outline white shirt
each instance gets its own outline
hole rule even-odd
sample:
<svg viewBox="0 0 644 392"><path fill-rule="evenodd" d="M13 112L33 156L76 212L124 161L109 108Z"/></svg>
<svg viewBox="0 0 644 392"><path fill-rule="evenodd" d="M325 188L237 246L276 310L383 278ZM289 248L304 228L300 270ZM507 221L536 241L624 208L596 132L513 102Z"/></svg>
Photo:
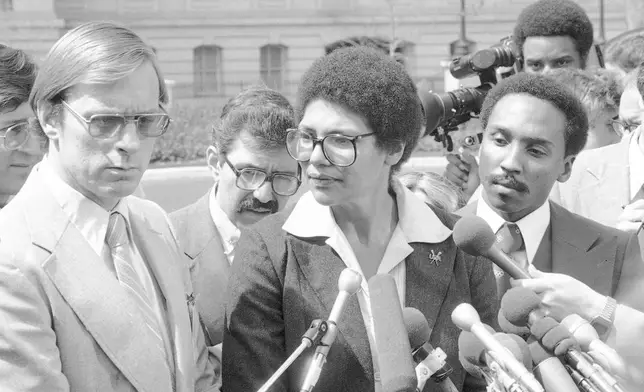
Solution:
<svg viewBox="0 0 644 392"><path fill-rule="evenodd" d="M524 241L528 263L532 264L535 255L546 231L550 223L550 204L548 199L544 204L531 213L519 220L515 222L520 230ZM491 228L495 234L506 221L493 210L485 201L482 196L477 202L477 206L476 215L485 220Z"/></svg>
<svg viewBox="0 0 644 392"><path fill-rule="evenodd" d="M113 272L115 278L117 278L111 254L106 241L106 234L108 226L110 211L106 210L71 187L57 174L46 157L38 165L36 169L54 198L61 207L63 211L96 253L105 263L109 270ZM172 363L173 353L171 341L169 334L169 325L161 292L153 277L152 273L133 240L132 246L135 257L132 264L140 279L143 287L146 291L151 302L150 304L156 315L160 325L165 327L160 329L170 364ZM133 238L127 199L120 200L115 209L125 216L129 238Z"/></svg>
<svg viewBox="0 0 644 392"><path fill-rule="evenodd" d="M213 187L210 193L209 200L209 206L211 217L220 236L224 251L225 254L231 266L234 259L234 254L235 248L240 237L240 230L232 222L219 205L216 198L216 187Z"/></svg>
<svg viewBox="0 0 644 392"><path fill-rule="evenodd" d="M641 127L639 127L631 139L629 147L629 165L630 187L630 196L631 200L634 199L637 194L644 184L644 154L641 149L639 143L639 139L641 137Z"/></svg>
<svg viewBox="0 0 644 392"><path fill-rule="evenodd" d="M377 272L379 274L389 274L394 277L402 309L405 305L406 285L406 267L405 258L414 251L410 244L414 242L433 243L441 243L451 235L451 230L445 226L428 206L401 184L397 179L392 185L396 196L399 220L388 244ZM368 283L357 259L345 235L337 224L329 207L317 203L311 192L307 192L300 199L282 228L286 231L299 237L327 237L325 242L335 250L346 266L358 272L362 276L361 289L357 295L371 350L374 369L375 391L382 391L379 373L379 368L373 321Z"/></svg>

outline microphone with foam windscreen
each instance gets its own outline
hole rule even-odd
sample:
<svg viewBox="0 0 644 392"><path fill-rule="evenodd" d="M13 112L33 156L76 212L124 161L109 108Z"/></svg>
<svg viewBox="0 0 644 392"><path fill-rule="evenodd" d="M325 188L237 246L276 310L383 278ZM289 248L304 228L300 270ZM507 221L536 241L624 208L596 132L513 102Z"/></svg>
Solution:
<svg viewBox="0 0 644 392"><path fill-rule="evenodd" d="M502 365L491 356L488 353L486 346L473 334L466 331L462 331L459 337L458 343L459 351L459 360L467 372L476 377L483 377L489 385L499 384L501 390L514 391L523 391L519 381L506 372ZM529 372L532 368L532 362L527 345L523 340L518 337L502 333L495 333L494 336L516 359L521 361ZM487 329L490 333L494 332L489 326Z"/></svg>
<svg viewBox="0 0 644 392"><path fill-rule="evenodd" d="M516 359L490 332L481 321L477 312L472 305L466 303L462 303L456 307L452 313L452 321L457 327L464 331L472 332L487 348L488 352L510 375L514 377L530 392L544 392L543 388L525 366Z"/></svg>
<svg viewBox="0 0 644 392"><path fill-rule="evenodd" d="M466 216L458 220L454 226L453 233L453 238L456 246L466 253L475 256L483 256L489 259L511 277L515 279L531 279L529 273L522 268L509 256L496 246L496 236L488 224L481 218L477 216Z"/></svg>
<svg viewBox="0 0 644 392"><path fill-rule="evenodd" d="M547 350L563 357L566 363L591 382L601 392L616 392L614 388L610 385L584 354L579 351L578 344L566 328L561 325L555 320L546 316L539 308L542 299L528 288L516 287L507 291L502 299L501 310L508 321L513 324L520 326L529 326L534 337L538 339Z"/></svg>
<svg viewBox="0 0 644 392"><path fill-rule="evenodd" d="M570 314L561 321L561 324L565 326L578 341L583 351L587 352L591 352L596 355L601 356L602 364L608 368L608 370L618 375L625 375L627 366L619 354L600 339L598 334L594 327L586 320L576 314Z"/></svg>
<svg viewBox="0 0 644 392"><path fill-rule="evenodd" d="M523 339L524 341L528 339L531 335L529 328L525 327L519 327L512 324L506 320L502 312L498 312L497 319L499 326L503 332L510 334L517 335Z"/></svg>
<svg viewBox="0 0 644 392"><path fill-rule="evenodd" d="M417 391L422 391L428 379L430 379L439 385L442 391L447 392L458 392L454 384L448 377L453 371L452 367L446 362L446 354L439 348L434 348L429 342L431 334L430 328L426 318L418 309L407 307L403 309L403 317L412 353L412 357L416 363Z"/></svg>
<svg viewBox="0 0 644 392"><path fill-rule="evenodd" d="M577 387L564 366L559 359L548 352L539 341L533 341L528 345L534 365L533 373L537 379L543 386L546 392L578 392Z"/></svg>
<svg viewBox="0 0 644 392"><path fill-rule="evenodd" d="M303 392L311 392L317 383L331 346L337 336L337 324L349 298L359 290L361 286L362 278L360 274L352 269L347 268L342 271L338 280L339 291L327 321L328 328L321 340L315 351L314 356L300 391Z"/></svg>
<svg viewBox="0 0 644 392"><path fill-rule="evenodd" d="M384 392L415 392L417 385L417 379L415 371L415 365L410 354L412 352L405 325L395 279L389 274L377 274L370 278L368 282L371 310L373 318L377 356L374 360L378 360L381 381Z"/></svg>

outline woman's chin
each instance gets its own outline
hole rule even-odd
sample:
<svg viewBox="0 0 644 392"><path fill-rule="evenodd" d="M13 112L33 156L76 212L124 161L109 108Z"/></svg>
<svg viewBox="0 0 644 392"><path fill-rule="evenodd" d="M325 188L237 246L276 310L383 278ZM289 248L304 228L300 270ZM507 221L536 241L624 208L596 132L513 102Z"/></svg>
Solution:
<svg viewBox="0 0 644 392"><path fill-rule="evenodd" d="M313 187L310 190L313 196L318 203L325 206L330 206L336 204L337 197L334 192L327 189L321 189Z"/></svg>

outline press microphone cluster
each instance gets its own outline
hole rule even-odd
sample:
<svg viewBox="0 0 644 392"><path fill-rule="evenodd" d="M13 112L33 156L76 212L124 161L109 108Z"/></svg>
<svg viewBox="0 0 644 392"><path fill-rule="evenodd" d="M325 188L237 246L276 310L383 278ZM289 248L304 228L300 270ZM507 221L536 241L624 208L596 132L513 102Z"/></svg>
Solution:
<svg viewBox="0 0 644 392"><path fill-rule="evenodd" d="M511 323L518 326L528 326L536 341L530 344L534 351L533 356L537 356L541 347L544 351L556 357L561 357L571 378L579 388L593 392L619 392L624 391L616 380L601 367L594 363L591 357L582 351L579 343L570 332L566 326L545 315L539 308L541 301L540 297L529 289L517 287L510 290L504 295L501 305L501 311L506 319ZM560 392L561 380L554 380L550 390ZM543 373L544 378L551 376L552 371ZM594 345L599 345L591 339Z"/></svg>
<svg viewBox="0 0 644 392"><path fill-rule="evenodd" d="M491 363L498 368L497 373L501 374L515 385L514 390L524 390L528 392L542 392L545 390L527 367L512 354L494 335L493 330L488 326L482 323L478 314L471 304L463 303L455 308L452 314L452 320L456 326L463 331L472 333L486 348L486 353L491 359ZM486 359L485 364L489 363Z"/></svg>

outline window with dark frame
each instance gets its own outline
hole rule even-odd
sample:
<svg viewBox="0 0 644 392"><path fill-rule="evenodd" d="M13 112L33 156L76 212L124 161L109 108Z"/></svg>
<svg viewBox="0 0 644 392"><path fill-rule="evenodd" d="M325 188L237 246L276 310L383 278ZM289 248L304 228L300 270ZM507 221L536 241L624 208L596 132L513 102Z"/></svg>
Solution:
<svg viewBox="0 0 644 392"><path fill-rule="evenodd" d="M222 84L222 48L215 45L202 45L195 48L193 55L194 65L193 69L194 73L194 92L196 96L200 96L217 95L223 93Z"/></svg>

